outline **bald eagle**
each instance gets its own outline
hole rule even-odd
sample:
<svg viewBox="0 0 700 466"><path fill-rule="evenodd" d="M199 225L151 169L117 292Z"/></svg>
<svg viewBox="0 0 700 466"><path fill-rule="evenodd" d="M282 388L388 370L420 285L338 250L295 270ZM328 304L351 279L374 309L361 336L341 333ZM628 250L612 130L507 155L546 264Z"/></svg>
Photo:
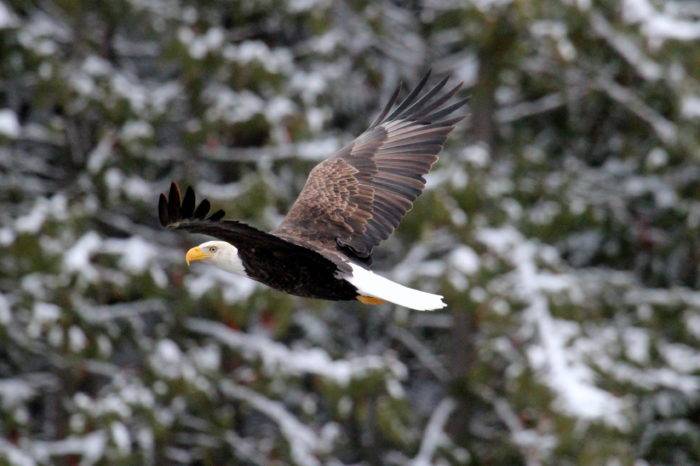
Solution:
<svg viewBox="0 0 700 466"><path fill-rule="evenodd" d="M408 95L397 105L401 84L368 129L357 138L312 169L304 187L281 224L269 234L235 220L224 220L225 211L219 210L208 216L211 204L205 199L196 205L194 192L190 186L182 196L177 184L172 183L168 195L160 194L158 207L160 222L165 228L209 235L217 239L192 248L186 254L186 262L203 261L293 295L328 300L357 300L365 304L389 302L417 310L432 310L446 307L442 297L403 286L369 270L373 248L392 233L425 186L424 178L436 161L448 135L464 115L447 118L466 103L467 98L445 106L460 89L462 82L442 93L448 76L421 95L429 76L429 71Z"/></svg>

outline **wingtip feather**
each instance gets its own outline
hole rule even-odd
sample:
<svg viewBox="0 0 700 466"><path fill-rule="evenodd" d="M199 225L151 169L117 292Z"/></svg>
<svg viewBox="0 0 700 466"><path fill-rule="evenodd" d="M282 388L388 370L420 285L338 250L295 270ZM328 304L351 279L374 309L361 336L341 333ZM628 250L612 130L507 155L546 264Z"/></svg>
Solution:
<svg viewBox="0 0 700 466"><path fill-rule="evenodd" d="M170 188L169 192L168 205L168 214L170 223L174 222L180 219L181 198L179 188L176 183L172 182Z"/></svg>
<svg viewBox="0 0 700 466"><path fill-rule="evenodd" d="M180 189L174 181L170 186L168 194L161 193L158 202L158 214L161 225L165 227L170 227L182 220L204 220L211 209L211 205L207 199L203 199L195 209L196 201L196 197L193 189L190 185L186 190L183 198L181 195ZM225 210L218 210L206 219L208 221L217 222L225 216Z"/></svg>
<svg viewBox="0 0 700 466"><path fill-rule="evenodd" d="M220 209L219 209L210 216L207 220L213 222L217 222L222 219L225 215L225 211Z"/></svg>
<svg viewBox="0 0 700 466"><path fill-rule="evenodd" d="M169 223L168 206L168 202L166 197L164 193L161 193L159 197L158 208L159 219L161 226L166 227Z"/></svg>
<svg viewBox="0 0 700 466"><path fill-rule="evenodd" d="M182 203L181 214L182 218L191 218L194 211L195 205L195 196L194 191L191 186L187 187Z"/></svg>
<svg viewBox="0 0 700 466"><path fill-rule="evenodd" d="M195 210L193 214L193 217L201 220L205 218L211 207L210 203L209 203L208 199L203 199Z"/></svg>

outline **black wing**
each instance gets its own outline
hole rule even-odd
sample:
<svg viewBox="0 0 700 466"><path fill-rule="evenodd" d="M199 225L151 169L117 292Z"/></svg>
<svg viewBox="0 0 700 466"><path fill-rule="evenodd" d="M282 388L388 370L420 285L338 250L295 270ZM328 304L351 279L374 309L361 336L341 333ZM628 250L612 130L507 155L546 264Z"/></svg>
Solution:
<svg viewBox="0 0 700 466"><path fill-rule="evenodd" d="M235 244L243 240L256 240L263 237L270 237L274 240L274 236L240 222L228 220L222 220L225 215L224 210L218 210L207 217L211 208L210 202L205 198L196 206L195 194L192 188L188 187L183 198L180 193L179 187L173 182L170 187L169 195L161 194L159 199L158 210L160 222L162 226L172 230L181 230L209 235L228 242Z"/></svg>
<svg viewBox="0 0 700 466"><path fill-rule="evenodd" d="M208 216L211 206L208 200L204 199L197 205L193 189L188 187L183 198L177 185L174 181L170 187L169 195L161 194L159 198L158 211L161 225L167 229L184 231L208 235L235 245L244 254L255 254L255 248L278 251L286 254L290 257L302 257L326 266L329 260L335 265L343 266L342 262L335 256L324 254L305 246L287 240L237 221L229 220L222 220L225 215L224 210L219 210Z"/></svg>

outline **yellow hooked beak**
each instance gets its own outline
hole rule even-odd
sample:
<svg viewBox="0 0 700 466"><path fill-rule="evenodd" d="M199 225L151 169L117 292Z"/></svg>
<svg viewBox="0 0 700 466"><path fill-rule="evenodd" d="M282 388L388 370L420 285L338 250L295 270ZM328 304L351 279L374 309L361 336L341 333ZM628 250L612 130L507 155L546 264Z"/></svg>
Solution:
<svg viewBox="0 0 700 466"><path fill-rule="evenodd" d="M185 258L188 266L189 266L191 262L202 260L210 257L209 254L198 247L194 247L187 251Z"/></svg>

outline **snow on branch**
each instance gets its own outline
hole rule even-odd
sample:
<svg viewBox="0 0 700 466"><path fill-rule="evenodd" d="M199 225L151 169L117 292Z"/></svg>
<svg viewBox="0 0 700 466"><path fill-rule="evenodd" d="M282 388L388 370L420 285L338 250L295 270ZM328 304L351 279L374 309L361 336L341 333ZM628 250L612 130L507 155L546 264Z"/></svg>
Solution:
<svg viewBox="0 0 700 466"><path fill-rule="evenodd" d="M551 315L547 294L565 291L578 291L578 284L573 277L564 273L557 274L540 270L538 260L541 255L541 245L524 237L511 226L499 229L482 229L477 234L478 239L513 265L514 271L505 278L508 289L514 290L518 298L526 301L527 305L523 313L524 323L538 336L539 344L532 345L527 353L533 367L545 376L545 381L557 396L557 400L564 411L582 419L599 420L622 429L625 425L623 411L626 406L623 400L596 386L594 382L595 374L584 361L584 355L567 344L573 328L579 328L575 322L556 319Z"/></svg>
<svg viewBox="0 0 700 466"><path fill-rule="evenodd" d="M376 371L388 371L395 378L404 378L406 374L406 367L392 356L367 355L349 359L337 360L331 359L327 352L317 348L312 349L298 348L291 349L284 345L258 335L249 335L229 328L222 324L202 319L188 319L186 323L187 328L191 331L211 337L230 348L238 350L251 359L260 359L266 371L271 374L282 373L291 375L310 374L318 375L342 385L349 383L352 379L365 377L370 373Z"/></svg>
<svg viewBox="0 0 700 466"><path fill-rule="evenodd" d="M423 436L418 454L411 462L411 466L430 466L434 464L433 457L437 449L448 443L448 438L443 431L450 416L456 407L456 402L450 398L444 398L434 411L428 423Z"/></svg>
<svg viewBox="0 0 700 466"><path fill-rule="evenodd" d="M108 436L104 431L100 430L82 436L71 436L61 440L49 441L20 441L20 445L22 450L29 453L37 462L44 464L51 463L51 457L61 457L69 455L77 455L81 457L81 465L90 465L95 464L104 457Z"/></svg>
<svg viewBox="0 0 700 466"><path fill-rule="evenodd" d="M166 307L162 300L155 298L105 305L93 305L81 299L76 299L75 306L82 318L91 323L98 323L110 321L118 319L127 319L137 317L147 313L161 313L166 311Z"/></svg>
<svg viewBox="0 0 700 466"><path fill-rule="evenodd" d="M662 116L650 107L630 90L620 85L608 76L599 76L596 81L597 87L609 97L613 100L625 106L635 115L649 124L662 142L671 145L675 145L677 141L678 130L674 124Z"/></svg>
<svg viewBox="0 0 700 466"><path fill-rule="evenodd" d="M57 386L58 380L52 373L32 373L30 374L24 374L20 377L8 378L0 379L0 406L5 409L11 409L33 398L37 394L37 390L43 388Z"/></svg>
<svg viewBox="0 0 700 466"><path fill-rule="evenodd" d="M487 398L493 404L495 412L510 431L513 442L519 447L527 466L539 466L543 463L542 458L548 458L552 450L556 445L556 440L554 436L541 433L534 429L526 429L523 424L506 399L497 396L487 387L483 387Z"/></svg>
<svg viewBox="0 0 700 466"><path fill-rule="evenodd" d="M134 274L146 271L157 258L161 256L161 248L157 244L153 243L142 237L136 235L125 239L103 238L96 232L91 230L87 232L66 251L63 257L63 268L66 272L80 275L86 282L96 282L100 277L100 272L97 266L91 262L95 254L109 254L119 257L118 265L124 271Z"/></svg>
<svg viewBox="0 0 700 466"><path fill-rule="evenodd" d="M401 327L393 325L388 328L388 334L403 344L408 349L414 353L423 366L429 370L440 382L447 382L450 378L449 372L438 358L436 354L421 341L411 332Z"/></svg>
<svg viewBox="0 0 700 466"><path fill-rule="evenodd" d="M336 136L327 136L315 139L293 143L255 147L238 148L234 150L225 147L207 148L202 148L202 155L213 161L226 162L256 162L276 160L296 159L298 158L310 161L319 161L326 158L341 147L341 142ZM149 155L157 160L175 156L182 160L186 160L190 156L189 152L178 146L167 146L150 149Z"/></svg>
<svg viewBox="0 0 700 466"><path fill-rule="evenodd" d="M660 11L648 0L625 0L622 7L623 17L628 23L641 24L642 32L650 39L660 43L666 40L693 41L700 38L700 20L689 18L689 12L676 7L679 2L661 2L665 11Z"/></svg>
<svg viewBox="0 0 700 466"><path fill-rule="evenodd" d="M598 347L586 342L581 342L581 346L589 346L585 350L595 357L595 364L616 380L625 382L650 391L658 391L662 389L677 391L689 397L696 397L700 387L700 377L690 374L684 373L669 367L649 368L640 369L631 364L617 361L601 351Z"/></svg>
<svg viewBox="0 0 700 466"><path fill-rule="evenodd" d="M536 100L519 103L514 105L497 110L496 115L496 120L500 123L510 123L526 117L532 116L551 111L566 104L566 100L561 93L556 92L544 96Z"/></svg>
<svg viewBox="0 0 700 466"><path fill-rule="evenodd" d="M242 458L254 464L262 466L267 464L266 458L259 452L257 450L253 442L236 434L234 431L227 431L224 437L226 441L236 452Z"/></svg>
<svg viewBox="0 0 700 466"><path fill-rule="evenodd" d="M34 234L38 232L46 222L53 219L58 220L65 220L67 217L68 205L66 196L62 193L57 193L50 198L42 197L37 199L27 213L17 218L14 223L12 230L14 234Z"/></svg>
<svg viewBox="0 0 700 466"><path fill-rule="evenodd" d="M18 18L4 3L0 2L0 29L7 29L16 27L18 23Z"/></svg>
<svg viewBox="0 0 700 466"><path fill-rule="evenodd" d="M299 465L310 466L320 465L315 453L322 453L328 450L329 446L323 437L319 436L310 428L302 423L279 402L267 398L252 390L240 385L235 384L229 381L224 381L219 385L223 393L238 400L243 401L275 422L286 439L290 448L293 460Z"/></svg>
<svg viewBox="0 0 700 466"><path fill-rule="evenodd" d="M659 79L662 75L662 67L643 53L633 40L618 31L606 20L604 16L597 13L593 13L590 18L592 27L594 32L605 40L610 46L614 50L624 59L637 70L638 74L647 80L654 81Z"/></svg>
<svg viewBox="0 0 700 466"><path fill-rule="evenodd" d="M9 465L16 466L35 466L37 463L27 452L22 449L17 447L3 438L0 437L0 459L5 459Z"/></svg>
<svg viewBox="0 0 700 466"><path fill-rule="evenodd" d="M679 287L668 289L663 289L643 288L639 287L628 291L625 295L625 302L632 305L645 304L669 306L683 305L698 309L700 306L700 292L687 288Z"/></svg>

